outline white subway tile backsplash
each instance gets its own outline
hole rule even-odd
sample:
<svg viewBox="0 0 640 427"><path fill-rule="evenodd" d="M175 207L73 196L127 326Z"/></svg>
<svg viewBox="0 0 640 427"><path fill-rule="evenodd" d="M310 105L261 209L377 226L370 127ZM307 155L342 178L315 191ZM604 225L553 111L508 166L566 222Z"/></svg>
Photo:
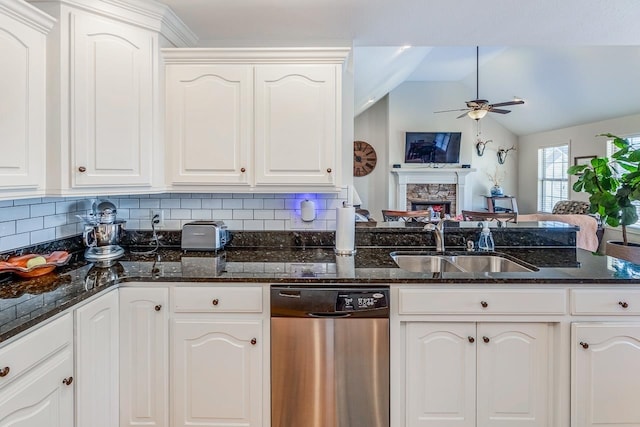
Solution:
<svg viewBox="0 0 640 427"><path fill-rule="evenodd" d="M0 221L5 221L16 220L25 218L29 218L29 210L30 212L29 206L16 206L10 207L0 208Z"/></svg>
<svg viewBox="0 0 640 427"><path fill-rule="evenodd" d="M233 210L233 213L232 218L235 219L251 220L254 219L253 212L252 210L243 210L235 209L237 210Z"/></svg>
<svg viewBox="0 0 640 427"><path fill-rule="evenodd" d="M29 232L43 229L44 222L42 217L35 217L37 218L22 219L16 221L16 233L22 233Z"/></svg>
<svg viewBox="0 0 640 427"><path fill-rule="evenodd" d="M30 244L32 245L49 241L56 239L55 233L55 229L49 228L30 232Z"/></svg>
<svg viewBox="0 0 640 427"><path fill-rule="evenodd" d="M160 208L164 209L179 208L180 208L180 199L161 199L160 204Z"/></svg>
<svg viewBox="0 0 640 427"><path fill-rule="evenodd" d="M16 234L16 221L7 221L5 222L0 222L0 237Z"/></svg>
<svg viewBox="0 0 640 427"><path fill-rule="evenodd" d="M192 211L192 219L197 220L208 220L212 219L212 214L211 210L203 209L195 209L193 210Z"/></svg>
<svg viewBox="0 0 640 427"><path fill-rule="evenodd" d="M54 203L41 203L39 204L35 204L30 206L30 216L33 217L49 215L55 214L56 207Z"/></svg>
<svg viewBox="0 0 640 427"><path fill-rule="evenodd" d="M165 221L160 230L179 230L184 224L193 220L224 220L229 230L335 230L335 207L342 206L342 199L335 194L315 194L311 193L291 194L280 193L264 194L240 193L235 194L203 193L164 193L160 194L107 196L103 197L49 197L18 200L0 201L0 251L14 250L22 247L81 234L85 224L75 215L86 215L92 208L93 201L98 198L109 200L118 206L118 218L127 221L126 228L130 230L151 228L150 219L152 209L164 209ZM300 216L300 202L305 199L315 200L317 217L315 221L301 225L299 221L292 221L292 216Z"/></svg>
<svg viewBox="0 0 640 427"><path fill-rule="evenodd" d="M243 200L241 199L228 199L228 198L222 200L222 205L223 209L241 209L243 206Z"/></svg>
<svg viewBox="0 0 640 427"><path fill-rule="evenodd" d="M191 209L171 209L170 212L170 218L176 220L176 219L181 220L188 220L192 219L191 213Z"/></svg>
<svg viewBox="0 0 640 427"><path fill-rule="evenodd" d="M203 200L202 201L202 206L200 206L204 209L221 209L222 207L222 200L220 199L205 199Z"/></svg>
<svg viewBox="0 0 640 427"><path fill-rule="evenodd" d="M158 199L152 198L154 199L149 198L151 199L141 199L140 202L140 208L155 209L160 208L160 200Z"/></svg>
<svg viewBox="0 0 640 427"><path fill-rule="evenodd" d="M247 199L243 201L243 208L246 209L257 209L255 210L263 209L264 205L264 203L263 199L258 199L255 198L251 199Z"/></svg>
<svg viewBox="0 0 640 427"><path fill-rule="evenodd" d="M180 207L184 209L199 209L202 207L202 203L201 199L181 199L180 203Z"/></svg>

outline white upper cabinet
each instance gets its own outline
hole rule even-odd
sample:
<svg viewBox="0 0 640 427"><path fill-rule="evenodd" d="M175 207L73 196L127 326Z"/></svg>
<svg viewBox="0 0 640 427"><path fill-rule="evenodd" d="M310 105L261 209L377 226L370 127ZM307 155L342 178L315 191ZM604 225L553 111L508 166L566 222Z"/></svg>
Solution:
<svg viewBox="0 0 640 427"><path fill-rule="evenodd" d="M0 198L10 198L41 195L44 191L46 96L46 36L56 21L37 9L19 0L5 0L0 3L0 56L3 62L0 71L0 140Z"/></svg>
<svg viewBox="0 0 640 427"><path fill-rule="evenodd" d="M337 191L340 185L342 140L342 82L343 65L349 49L164 49L167 81L166 115L167 183L174 189L186 191L213 185L217 191L236 191L243 188L249 191L299 191L303 188L320 191Z"/></svg>
<svg viewBox="0 0 640 427"><path fill-rule="evenodd" d="M172 46L182 46L195 43L195 37L167 7L154 2L143 1L129 2L63 0L29 0L32 4L57 18L58 22L48 40L48 71L47 190L49 194L75 195L100 193L105 194L146 192L163 186L163 172L162 122L159 101L162 96L159 49L161 44Z"/></svg>
<svg viewBox="0 0 640 427"><path fill-rule="evenodd" d="M99 17L74 12L70 16L70 77L70 97L71 115L70 119L71 167L71 187L130 186L151 186L151 179L153 140L153 104L155 71L153 50L158 37L152 32Z"/></svg>
<svg viewBox="0 0 640 427"><path fill-rule="evenodd" d="M256 68L255 139L255 155L256 185L335 185L337 168L336 153L341 140L337 101L340 97L337 92L338 75L342 72L337 66L329 65L264 65Z"/></svg>
<svg viewBox="0 0 640 427"><path fill-rule="evenodd" d="M234 65L215 65L168 66L166 71L167 89L167 149L170 175L170 183L175 184L214 184L247 185L252 172L249 166L249 155L251 139L252 109L252 71L250 67Z"/></svg>

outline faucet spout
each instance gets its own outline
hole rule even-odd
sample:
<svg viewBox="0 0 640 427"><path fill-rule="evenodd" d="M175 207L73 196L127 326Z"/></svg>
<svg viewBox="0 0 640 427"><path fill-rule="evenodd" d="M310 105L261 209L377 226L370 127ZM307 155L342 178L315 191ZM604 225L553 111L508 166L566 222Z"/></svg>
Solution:
<svg viewBox="0 0 640 427"><path fill-rule="evenodd" d="M444 229L444 222L441 218L437 224L431 223L425 224L424 229L429 231L433 231L435 236L436 246L436 251L441 252L445 252Z"/></svg>

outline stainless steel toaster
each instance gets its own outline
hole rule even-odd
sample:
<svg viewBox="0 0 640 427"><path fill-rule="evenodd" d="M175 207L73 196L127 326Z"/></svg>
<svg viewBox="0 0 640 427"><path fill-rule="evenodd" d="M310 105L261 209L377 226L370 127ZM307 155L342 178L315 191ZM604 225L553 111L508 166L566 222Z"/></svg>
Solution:
<svg viewBox="0 0 640 427"><path fill-rule="evenodd" d="M229 233L226 226L223 221L195 221L185 224L182 229L181 246L181 250L200 250L204 251L213 250L220 250L229 242Z"/></svg>

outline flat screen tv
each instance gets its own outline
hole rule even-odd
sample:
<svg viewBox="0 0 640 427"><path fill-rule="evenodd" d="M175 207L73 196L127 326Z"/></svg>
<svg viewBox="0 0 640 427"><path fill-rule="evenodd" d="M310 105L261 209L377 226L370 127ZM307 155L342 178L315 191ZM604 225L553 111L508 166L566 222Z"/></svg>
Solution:
<svg viewBox="0 0 640 427"><path fill-rule="evenodd" d="M460 163L460 154L461 132L406 132L405 149L405 163L412 164L445 163Z"/></svg>

